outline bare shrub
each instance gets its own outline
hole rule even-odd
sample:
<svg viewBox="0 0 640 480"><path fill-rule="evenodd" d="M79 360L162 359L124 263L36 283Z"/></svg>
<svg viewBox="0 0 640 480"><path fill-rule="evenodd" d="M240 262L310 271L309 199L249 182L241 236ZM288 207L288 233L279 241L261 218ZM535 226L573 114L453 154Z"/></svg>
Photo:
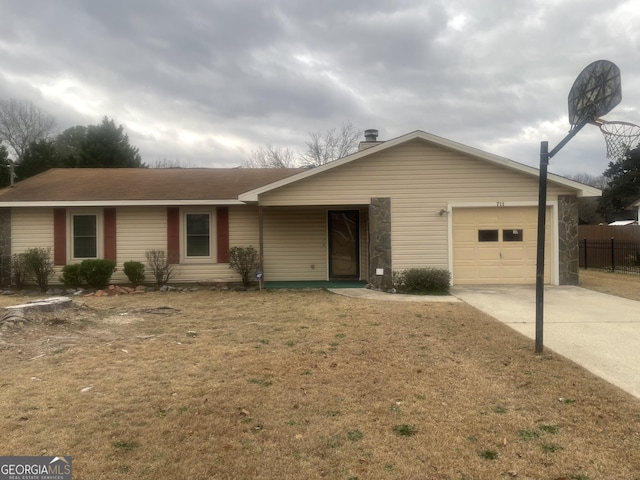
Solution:
<svg viewBox="0 0 640 480"><path fill-rule="evenodd" d="M173 260L167 252L163 250L149 250L144 252L151 272L156 281L156 284L160 287L167 284L174 275L176 265L171 261Z"/></svg>
<svg viewBox="0 0 640 480"><path fill-rule="evenodd" d="M243 284L246 288L251 285L253 276L259 265L259 256L257 250L251 246L245 247L234 246L229 251L229 268L233 270L241 276Z"/></svg>
<svg viewBox="0 0 640 480"><path fill-rule="evenodd" d="M29 277L28 269L26 263L26 256L24 252L19 254L13 254L11 261L11 268L12 284L16 286L19 289L23 288L27 282Z"/></svg>
<svg viewBox="0 0 640 480"><path fill-rule="evenodd" d="M52 262L50 249L40 248L34 248L27 250L24 254L24 259L27 275L31 277L39 287L42 292L45 292L48 288L48 284L55 271Z"/></svg>

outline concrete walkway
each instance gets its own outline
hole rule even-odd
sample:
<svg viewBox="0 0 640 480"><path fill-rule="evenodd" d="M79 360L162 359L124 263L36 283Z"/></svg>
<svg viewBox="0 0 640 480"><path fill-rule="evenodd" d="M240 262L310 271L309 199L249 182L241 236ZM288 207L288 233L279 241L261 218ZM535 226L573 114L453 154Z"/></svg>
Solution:
<svg viewBox="0 0 640 480"><path fill-rule="evenodd" d="M546 286L544 294L544 346L572 360L597 375L639 398L640 394L640 302L634 301L573 286ZM469 286L452 288L452 293L467 303L508 325L531 339L535 339L535 286Z"/></svg>
<svg viewBox="0 0 640 480"><path fill-rule="evenodd" d="M573 286L546 286L544 297L544 346L570 359L595 374L639 398L640 394L640 302L634 301ZM463 301L504 323L535 341L535 286L456 286L451 289L452 296L436 296L389 294L366 289L329 289L335 293L352 297L388 301L419 302L456 302Z"/></svg>
<svg viewBox="0 0 640 480"><path fill-rule="evenodd" d="M334 293L345 296L356 298L373 299L383 301L410 302L419 302L423 303L430 302L444 302L453 303L462 301L458 298L451 295L419 295L397 294L386 293L370 289L362 288L358 289L350 288L329 288L328 290Z"/></svg>

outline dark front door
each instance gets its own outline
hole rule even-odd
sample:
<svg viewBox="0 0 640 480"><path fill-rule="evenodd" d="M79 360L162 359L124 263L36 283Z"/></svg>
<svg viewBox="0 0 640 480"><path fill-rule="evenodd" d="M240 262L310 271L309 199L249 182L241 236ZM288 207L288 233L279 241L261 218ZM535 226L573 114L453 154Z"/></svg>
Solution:
<svg viewBox="0 0 640 480"><path fill-rule="evenodd" d="M329 275L331 279L359 279L359 211L355 210L345 210L343 211L330 211L328 220L329 236Z"/></svg>

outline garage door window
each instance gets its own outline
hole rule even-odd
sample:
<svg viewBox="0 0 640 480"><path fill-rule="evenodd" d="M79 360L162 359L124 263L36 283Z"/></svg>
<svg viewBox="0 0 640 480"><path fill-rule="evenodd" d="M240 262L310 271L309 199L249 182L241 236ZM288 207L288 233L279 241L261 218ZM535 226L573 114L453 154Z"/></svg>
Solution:
<svg viewBox="0 0 640 480"><path fill-rule="evenodd" d="M499 232L496 228L496 230L478 230L478 241L481 242L497 242L499 238Z"/></svg>
<svg viewBox="0 0 640 480"><path fill-rule="evenodd" d="M523 242L523 229L503 229L503 242Z"/></svg>

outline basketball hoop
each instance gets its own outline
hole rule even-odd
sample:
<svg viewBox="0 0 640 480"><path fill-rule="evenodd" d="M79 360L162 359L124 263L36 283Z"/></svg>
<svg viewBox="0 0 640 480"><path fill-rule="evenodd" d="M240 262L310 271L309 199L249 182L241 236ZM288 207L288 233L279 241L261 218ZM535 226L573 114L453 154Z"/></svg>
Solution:
<svg viewBox="0 0 640 480"><path fill-rule="evenodd" d="M632 150L640 145L640 126L631 123L620 121L609 121L599 120L594 123L598 124L606 142L607 152L607 158L614 160L620 160L630 150Z"/></svg>
<svg viewBox="0 0 640 480"><path fill-rule="evenodd" d="M619 68L608 60L600 60L591 63L579 74L571 88L568 98L568 110L571 129L556 147L549 151L547 141L541 142L540 153L536 269L536 294L535 353L543 353L544 297L545 231L547 196L547 169L550 159L580 131L586 124L599 124L607 143L607 153L610 158L620 152L625 153L628 147L637 145L640 134L640 127L622 122L605 122L598 119L608 113L620 103L622 97L621 90L621 77Z"/></svg>

